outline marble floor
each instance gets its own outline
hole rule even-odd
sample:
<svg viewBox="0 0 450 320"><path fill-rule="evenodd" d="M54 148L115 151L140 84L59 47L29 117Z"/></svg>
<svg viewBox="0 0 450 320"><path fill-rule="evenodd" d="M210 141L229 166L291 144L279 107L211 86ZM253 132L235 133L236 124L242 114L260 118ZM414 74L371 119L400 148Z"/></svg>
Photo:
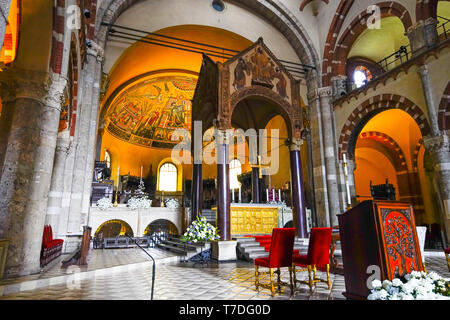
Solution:
<svg viewBox="0 0 450 320"><path fill-rule="evenodd" d="M344 276L337 274L331 274L332 287L329 291L325 283L319 283L311 293L306 285L298 285L298 291L291 298L289 288L282 288L282 292L272 297L267 289L256 291L254 283L254 269L251 263L239 261L232 263L212 263L204 266L190 262L186 263L178 262L157 265L155 269L154 300L266 300L270 299L281 300L340 300L346 298L341 294L345 289ZM99 275L86 280L73 279L69 282L34 290L28 290L2 296L2 300L21 299L44 300L143 300L151 299L152 267L149 263L142 267L132 270L124 269L117 273ZM427 271L435 271L445 278L450 278L450 274L444 257L428 257L427 262ZM288 282L289 276L286 269L282 274L282 279ZM299 280L305 280L307 276L306 271L298 276ZM119 250L118 255L126 254L126 250ZM318 277L325 277L324 273L318 271ZM162 250L161 255L168 254Z"/></svg>

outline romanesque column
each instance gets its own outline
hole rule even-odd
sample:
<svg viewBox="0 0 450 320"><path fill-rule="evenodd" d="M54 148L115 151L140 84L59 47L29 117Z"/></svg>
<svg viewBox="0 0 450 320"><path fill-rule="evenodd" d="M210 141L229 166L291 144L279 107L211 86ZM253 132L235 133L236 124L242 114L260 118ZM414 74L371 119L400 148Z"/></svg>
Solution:
<svg viewBox="0 0 450 320"><path fill-rule="evenodd" d="M221 241L227 241L231 240L230 207L230 196L229 173L229 155L228 144L229 134L225 131L218 131L218 137L216 138L217 166L217 225L219 229Z"/></svg>
<svg viewBox="0 0 450 320"><path fill-rule="evenodd" d="M320 106L322 125L322 131L324 155L325 160L326 178L326 183L330 213L330 222L332 226L338 225L337 214L341 214L337 179L336 158L334 137L335 131L333 127L333 114L331 101L332 93L331 87L325 87L317 90L320 101Z"/></svg>
<svg viewBox="0 0 450 320"><path fill-rule="evenodd" d="M356 164L355 160L351 158L347 158L346 160L347 166L347 178L350 194L351 205L354 205L357 200L356 195L354 172L356 169Z"/></svg>
<svg viewBox="0 0 450 320"><path fill-rule="evenodd" d="M2 89L11 92L9 103L14 103L15 107L13 114L6 152L4 160L3 173L0 180L0 238L10 239L5 271L7 277L31 274L40 271L40 255L45 218L52 173L55 149L63 94L67 81L55 75L52 78L49 74L33 71L17 71L5 71L0 74Z"/></svg>
<svg viewBox="0 0 450 320"><path fill-rule="evenodd" d="M10 10L11 0L0 0L0 12L3 12L0 16L0 48L4 47L3 46L4 38L8 21L7 22Z"/></svg>
<svg viewBox="0 0 450 320"><path fill-rule="evenodd" d="M66 136L62 136L57 139L57 143L54 161L53 173L52 175L51 184L48 201L47 213L45 221L45 225L51 225L52 227L54 237L57 236L59 228L59 219L62 208L62 201L64 189L65 165L70 146L70 138ZM68 134L68 132L64 132L63 134Z"/></svg>
<svg viewBox="0 0 450 320"><path fill-rule="evenodd" d="M292 192L292 202L294 210L293 215L296 231L296 235L301 238L308 238L307 227L307 222L305 206L305 197L303 180L302 171L302 165L301 160L300 147L303 142L301 139L294 139L290 147L290 166L291 170Z"/></svg>
<svg viewBox="0 0 450 320"><path fill-rule="evenodd" d="M424 137L424 146L429 155L434 166L434 171L440 198L441 198L443 214L442 220L445 224L445 229L447 236L447 240L450 236L450 138L445 134L433 137Z"/></svg>
<svg viewBox="0 0 450 320"><path fill-rule="evenodd" d="M91 187L89 186L92 182L93 176L93 170L89 170L95 164L88 161L94 161L95 153L95 147L97 128L99 99L99 84L101 73L103 55L100 50L89 49L83 77L83 92L81 106L79 113L78 122L79 123L76 144L76 151L74 163L72 184L71 191L70 207L67 224L68 234L77 235L82 236L81 228L82 224L86 223L86 217L89 206Z"/></svg>
<svg viewBox="0 0 450 320"><path fill-rule="evenodd" d="M422 86L425 99L427 107L429 121L431 126L432 135L435 136L439 135L438 114L438 108L435 103L433 95L433 91L432 86L429 75L429 69L426 64L420 67L419 67L417 71L421 78Z"/></svg>

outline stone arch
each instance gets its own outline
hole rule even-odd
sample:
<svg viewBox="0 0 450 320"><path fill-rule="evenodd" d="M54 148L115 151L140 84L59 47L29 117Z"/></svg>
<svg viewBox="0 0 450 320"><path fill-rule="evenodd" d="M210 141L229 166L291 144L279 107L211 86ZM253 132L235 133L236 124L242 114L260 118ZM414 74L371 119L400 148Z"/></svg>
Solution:
<svg viewBox="0 0 450 320"><path fill-rule="evenodd" d="M147 235L148 231L152 231L151 230L152 225L157 228L160 228L165 229L166 226L166 230L163 230L168 232L168 234L173 234L177 235L180 234L180 229L179 231L175 223L167 219L156 219L154 220L153 220L148 224L144 230L144 231L143 235Z"/></svg>
<svg viewBox="0 0 450 320"><path fill-rule="evenodd" d="M413 171L417 172L418 170L419 157L420 149L425 146L424 145L423 138L421 138L416 145L413 154L412 161Z"/></svg>
<svg viewBox="0 0 450 320"><path fill-rule="evenodd" d="M416 21L423 21L431 17L435 19L437 18L437 13L438 1L440 0L416 0Z"/></svg>
<svg viewBox="0 0 450 320"><path fill-rule="evenodd" d="M257 15L261 16L280 31L288 40L297 54L302 63L317 67L319 59L312 42L308 35L306 30L298 20L287 11L282 4L270 2L270 6L263 5L259 0L240 0L239 5ZM113 24L122 13L140 0L104 0L98 10L98 18L96 22L96 40L101 47L105 48L107 40L108 27L101 23Z"/></svg>
<svg viewBox="0 0 450 320"><path fill-rule="evenodd" d="M239 103L244 100L249 98L256 97L262 98L271 102L280 108L280 114L284 119L288 128L289 138L300 137L300 131L302 127L301 119L301 115L298 110L296 111L293 106L272 90L268 88L261 86L252 86L238 91L232 94L230 98L229 127L231 124L231 118L235 109Z"/></svg>
<svg viewBox="0 0 450 320"><path fill-rule="evenodd" d="M357 139L362 129L372 117L381 112L391 109L400 109L406 112L415 120L419 127L423 137L428 136L431 132L430 126L424 112L414 103L405 97L393 94L384 94L372 97L365 101L359 106L353 110L342 129L339 138L339 158L342 159L342 154L347 153L349 158L353 158Z"/></svg>
<svg viewBox="0 0 450 320"><path fill-rule="evenodd" d="M130 236L136 236L136 233L131 226L130 222L120 219L116 219L112 218L105 221L98 225L93 226L94 234L94 236L97 236L103 226L108 225L106 224L115 222L119 223L124 224L128 232L130 229L133 234Z"/></svg>
<svg viewBox="0 0 450 320"><path fill-rule="evenodd" d="M346 61L349 53L354 42L363 31L367 29L365 21L373 14L363 11L350 23L341 36L336 46L334 55L335 57L332 66L332 75L346 75ZM412 19L407 9L397 2L391 1L384 2L378 3L377 4L380 8L382 18L392 16L398 17L402 22L406 30L412 26Z"/></svg>
<svg viewBox="0 0 450 320"><path fill-rule="evenodd" d="M445 131L450 129L450 82L449 82L445 90L439 106L438 116L439 128L441 131Z"/></svg>
<svg viewBox="0 0 450 320"><path fill-rule="evenodd" d="M407 167L404 153L396 141L392 138L386 134L380 132L373 131L369 132L365 132L359 135L358 140L363 140L361 141L367 140L374 141L384 146L388 152L393 164L396 171L398 172L407 170Z"/></svg>

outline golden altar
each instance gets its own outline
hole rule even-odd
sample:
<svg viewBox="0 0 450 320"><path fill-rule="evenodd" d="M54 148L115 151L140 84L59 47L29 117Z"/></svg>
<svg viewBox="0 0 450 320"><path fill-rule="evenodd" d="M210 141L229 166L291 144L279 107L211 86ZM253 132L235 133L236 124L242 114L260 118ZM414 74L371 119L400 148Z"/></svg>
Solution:
<svg viewBox="0 0 450 320"><path fill-rule="evenodd" d="M235 236L257 234L272 234L273 228L278 228L278 214L281 206L277 205L261 204L231 203L230 208L230 233ZM217 207L211 207L216 216L216 227L217 225Z"/></svg>

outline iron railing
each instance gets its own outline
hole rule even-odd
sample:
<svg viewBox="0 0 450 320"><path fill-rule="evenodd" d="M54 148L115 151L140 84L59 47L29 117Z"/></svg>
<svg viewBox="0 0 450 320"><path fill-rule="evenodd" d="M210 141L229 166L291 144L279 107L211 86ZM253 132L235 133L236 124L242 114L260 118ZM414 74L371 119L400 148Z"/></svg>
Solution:
<svg viewBox="0 0 450 320"><path fill-rule="evenodd" d="M375 76L370 79L366 77L367 80L363 86L357 87L357 86L353 79L347 79L347 94L353 91L363 87L375 79L382 76L394 68L399 66L408 61L412 59L412 50L410 44L402 46L397 51L386 57L376 63L379 67L382 72ZM444 17L438 16L440 18L446 21L436 27L439 39L439 42L441 42L448 39L450 34L450 20Z"/></svg>

